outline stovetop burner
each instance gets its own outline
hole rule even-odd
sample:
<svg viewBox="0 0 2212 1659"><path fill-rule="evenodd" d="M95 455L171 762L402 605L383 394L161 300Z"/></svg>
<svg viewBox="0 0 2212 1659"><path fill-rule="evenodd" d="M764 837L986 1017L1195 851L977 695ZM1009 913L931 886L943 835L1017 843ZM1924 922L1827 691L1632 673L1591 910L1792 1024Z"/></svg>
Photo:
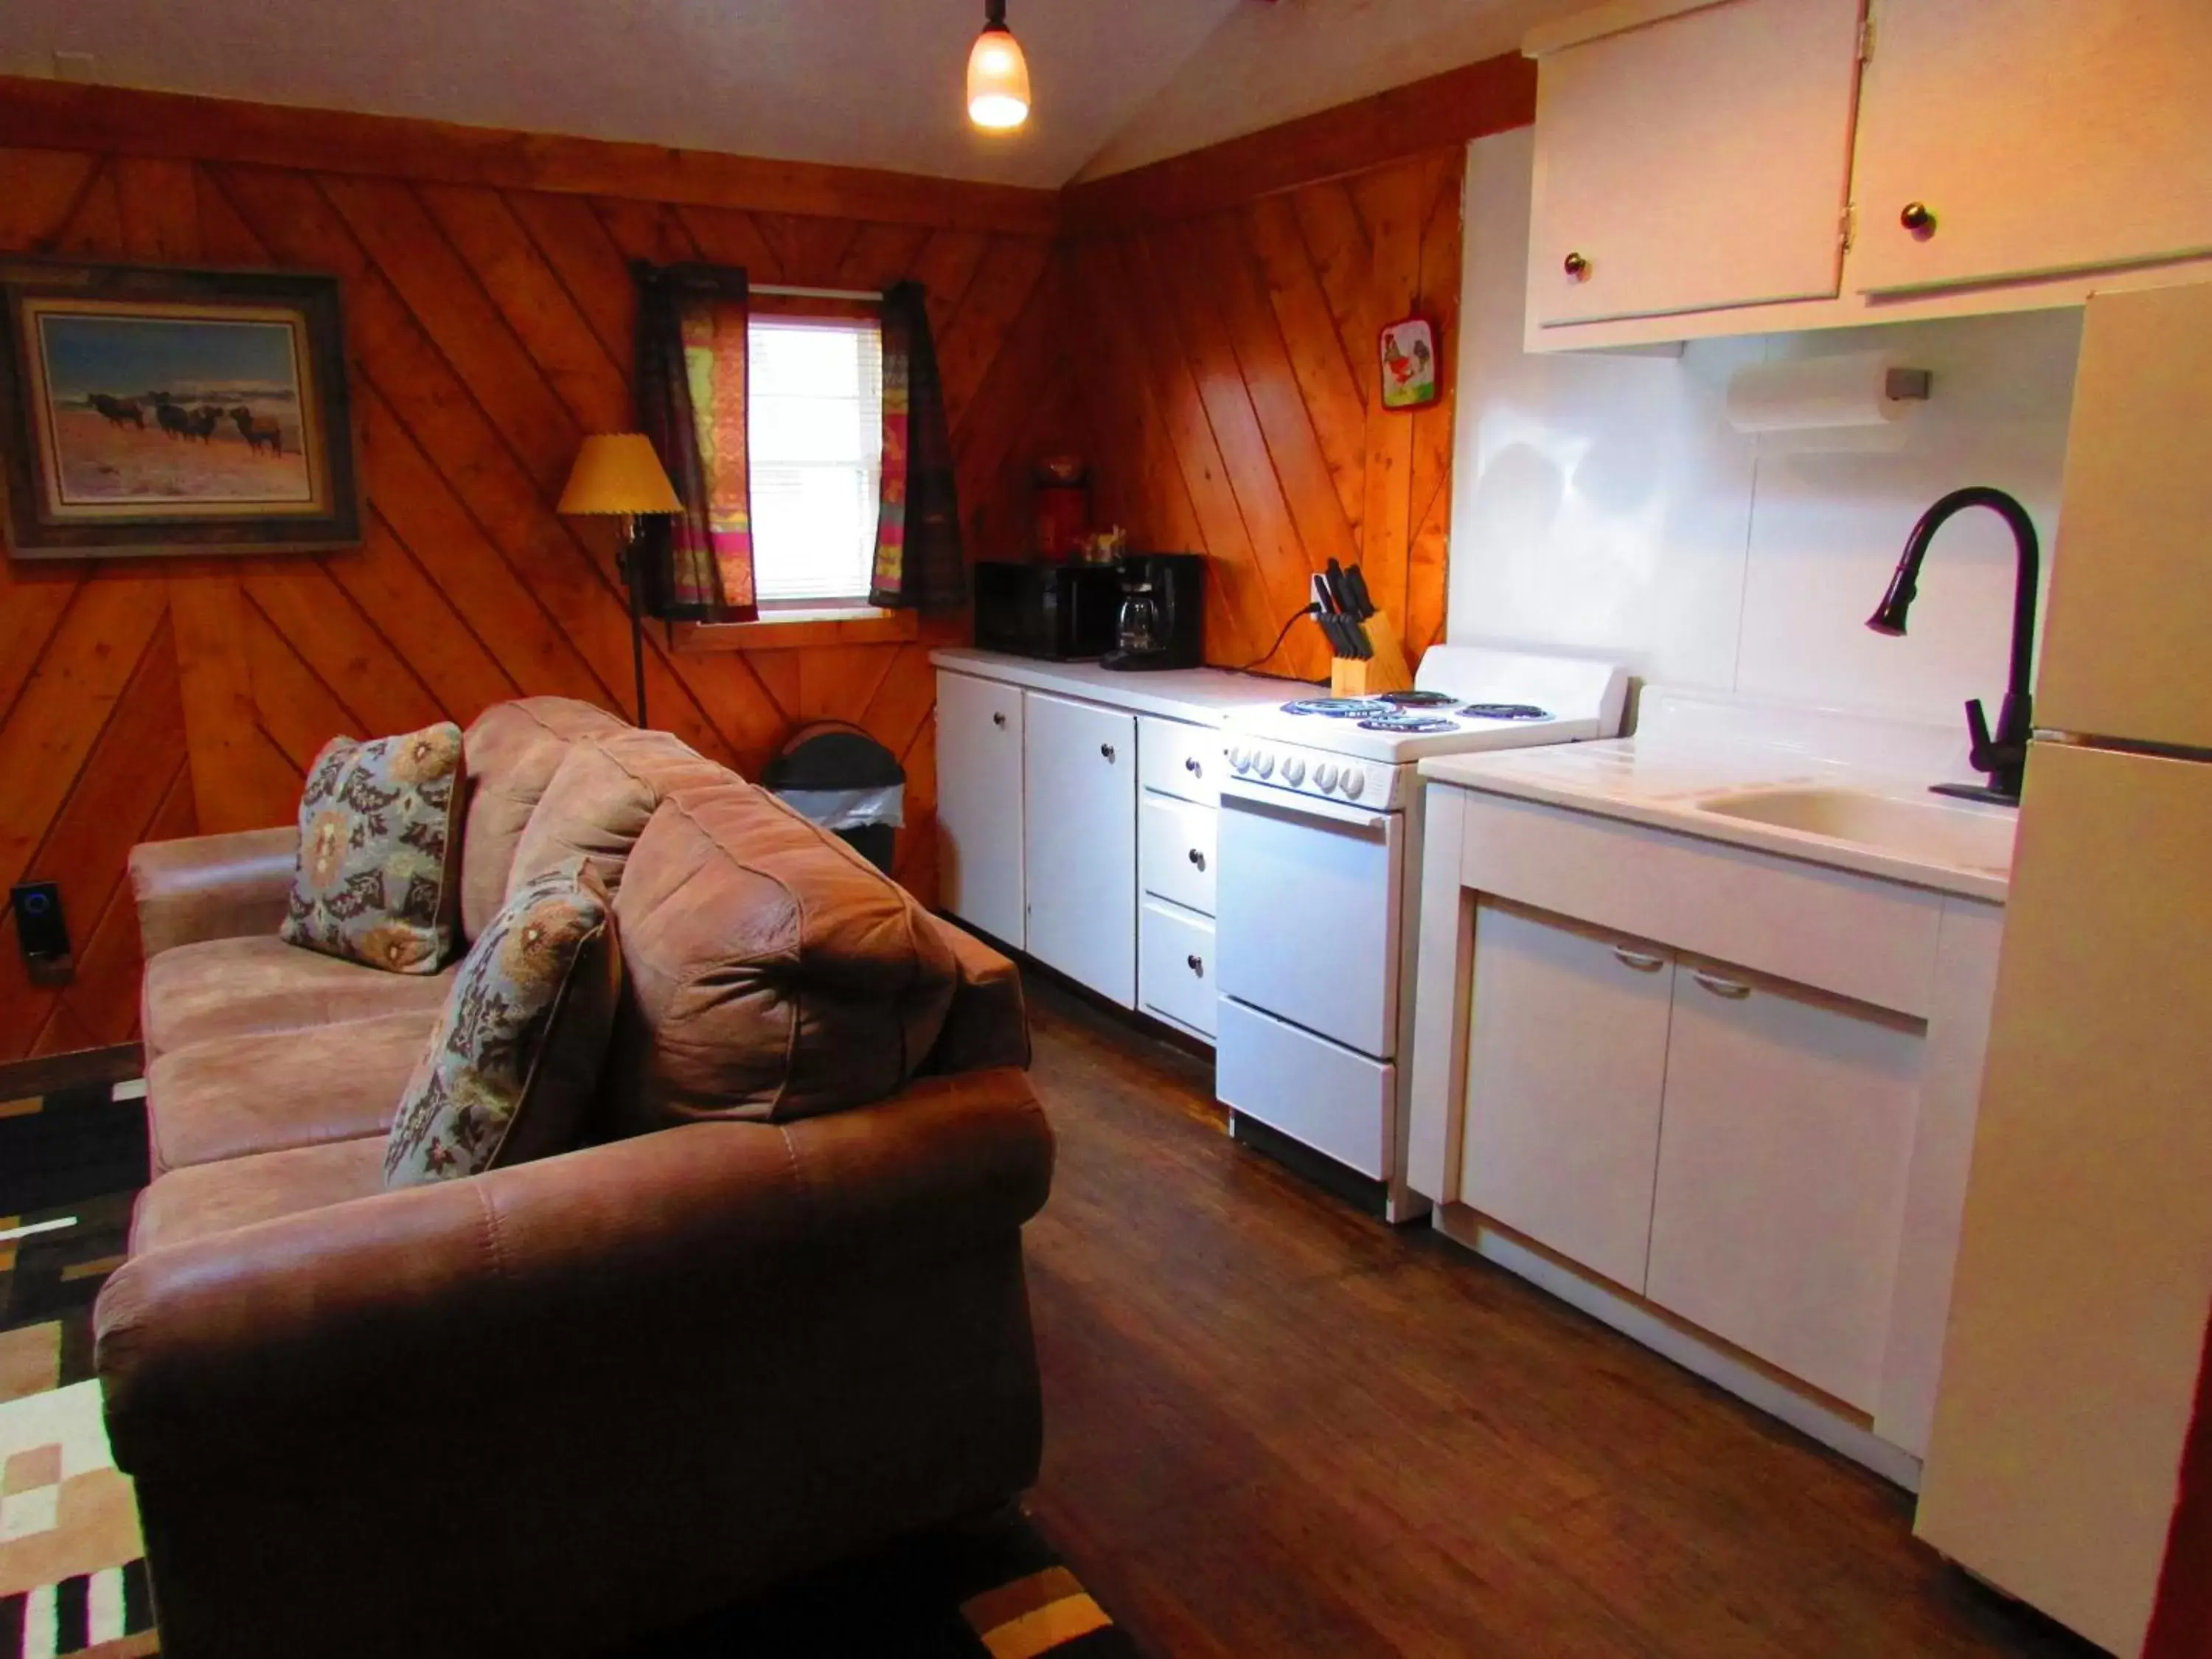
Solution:
<svg viewBox="0 0 2212 1659"><path fill-rule="evenodd" d="M1425 734L1459 730L1457 721L1446 718L1408 713L1393 713L1360 720L1358 723L1361 729L1395 734Z"/></svg>
<svg viewBox="0 0 2212 1659"><path fill-rule="evenodd" d="M1377 693L1377 699L1402 709L1412 708L1448 708L1455 707L1460 700L1449 695L1432 690L1414 689Z"/></svg>
<svg viewBox="0 0 2212 1659"><path fill-rule="evenodd" d="M1388 714L1394 712L1391 703L1371 698L1321 697L1291 702L1282 706L1282 712L1294 715L1307 715L1340 719L1364 718Z"/></svg>
<svg viewBox="0 0 2212 1659"><path fill-rule="evenodd" d="M1516 703L1468 703L1458 710L1464 716L1474 719L1508 720L1549 720L1554 718L1549 711L1532 705Z"/></svg>

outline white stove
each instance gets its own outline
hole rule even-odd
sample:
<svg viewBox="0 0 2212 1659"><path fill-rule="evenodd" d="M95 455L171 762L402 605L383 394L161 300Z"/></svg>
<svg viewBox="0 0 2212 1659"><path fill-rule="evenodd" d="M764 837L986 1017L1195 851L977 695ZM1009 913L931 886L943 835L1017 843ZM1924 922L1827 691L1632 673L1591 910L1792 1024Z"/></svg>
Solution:
<svg viewBox="0 0 2212 1659"><path fill-rule="evenodd" d="M1410 1218L1422 1206L1402 1182L1407 1098L1399 1059L1410 1047L1421 844L1420 782L1414 762L1431 756L1617 736L1622 724L1627 676L1613 664L1438 645L1425 654L1413 693L1357 701L1314 696L1231 713L1223 728L1231 774L1222 783L1218 915L1217 1091L1241 1131L1255 1121L1381 1184L1391 1219Z"/></svg>

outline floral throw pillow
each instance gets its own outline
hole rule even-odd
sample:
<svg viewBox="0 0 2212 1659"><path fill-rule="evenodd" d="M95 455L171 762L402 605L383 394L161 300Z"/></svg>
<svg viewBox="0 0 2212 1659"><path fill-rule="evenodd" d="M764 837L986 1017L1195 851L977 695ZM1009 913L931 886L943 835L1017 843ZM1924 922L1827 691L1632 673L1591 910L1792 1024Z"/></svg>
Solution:
<svg viewBox="0 0 2212 1659"><path fill-rule="evenodd" d="M310 769L299 811L300 848L289 908L279 933L287 943L398 973L434 974L453 953L459 880L459 826L465 793L462 734L459 726L445 721L422 730L365 743L341 737L326 744Z"/></svg>
<svg viewBox="0 0 2212 1659"><path fill-rule="evenodd" d="M614 939L611 902L597 876L579 860L519 886L475 941L458 971L439 1024L402 1097L387 1139L382 1176L387 1189L463 1176L566 1150L573 1144L597 1085L620 988L621 957Z"/></svg>

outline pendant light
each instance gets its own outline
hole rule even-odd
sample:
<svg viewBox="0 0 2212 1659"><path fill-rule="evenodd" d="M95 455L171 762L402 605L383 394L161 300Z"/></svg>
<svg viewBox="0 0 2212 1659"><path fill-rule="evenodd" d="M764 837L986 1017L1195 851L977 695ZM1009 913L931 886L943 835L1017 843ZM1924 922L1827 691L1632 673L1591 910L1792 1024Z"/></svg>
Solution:
<svg viewBox="0 0 2212 1659"><path fill-rule="evenodd" d="M1020 46L1005 22L1005 0L986 0L986 25L973 46L967 71L968 111L972 125L988 131L1007 131L1021 126L1029 114L1030 91L1027 66Z"/></svg>

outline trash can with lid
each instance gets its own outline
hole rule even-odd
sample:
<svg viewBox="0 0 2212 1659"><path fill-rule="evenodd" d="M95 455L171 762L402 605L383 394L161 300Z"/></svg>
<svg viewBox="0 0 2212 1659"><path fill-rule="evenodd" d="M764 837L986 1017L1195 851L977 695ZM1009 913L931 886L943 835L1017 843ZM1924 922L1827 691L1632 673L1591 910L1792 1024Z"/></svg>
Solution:
<svg viewBox="0 0 2212 1659"><path fill-rule="evenodd" d="M896 829L903 823L904 769L894 754L858 726L842 720L813 721L793 733L763 771L763 785L808 819L835 832L887 875L891 869Z"/></svg>

